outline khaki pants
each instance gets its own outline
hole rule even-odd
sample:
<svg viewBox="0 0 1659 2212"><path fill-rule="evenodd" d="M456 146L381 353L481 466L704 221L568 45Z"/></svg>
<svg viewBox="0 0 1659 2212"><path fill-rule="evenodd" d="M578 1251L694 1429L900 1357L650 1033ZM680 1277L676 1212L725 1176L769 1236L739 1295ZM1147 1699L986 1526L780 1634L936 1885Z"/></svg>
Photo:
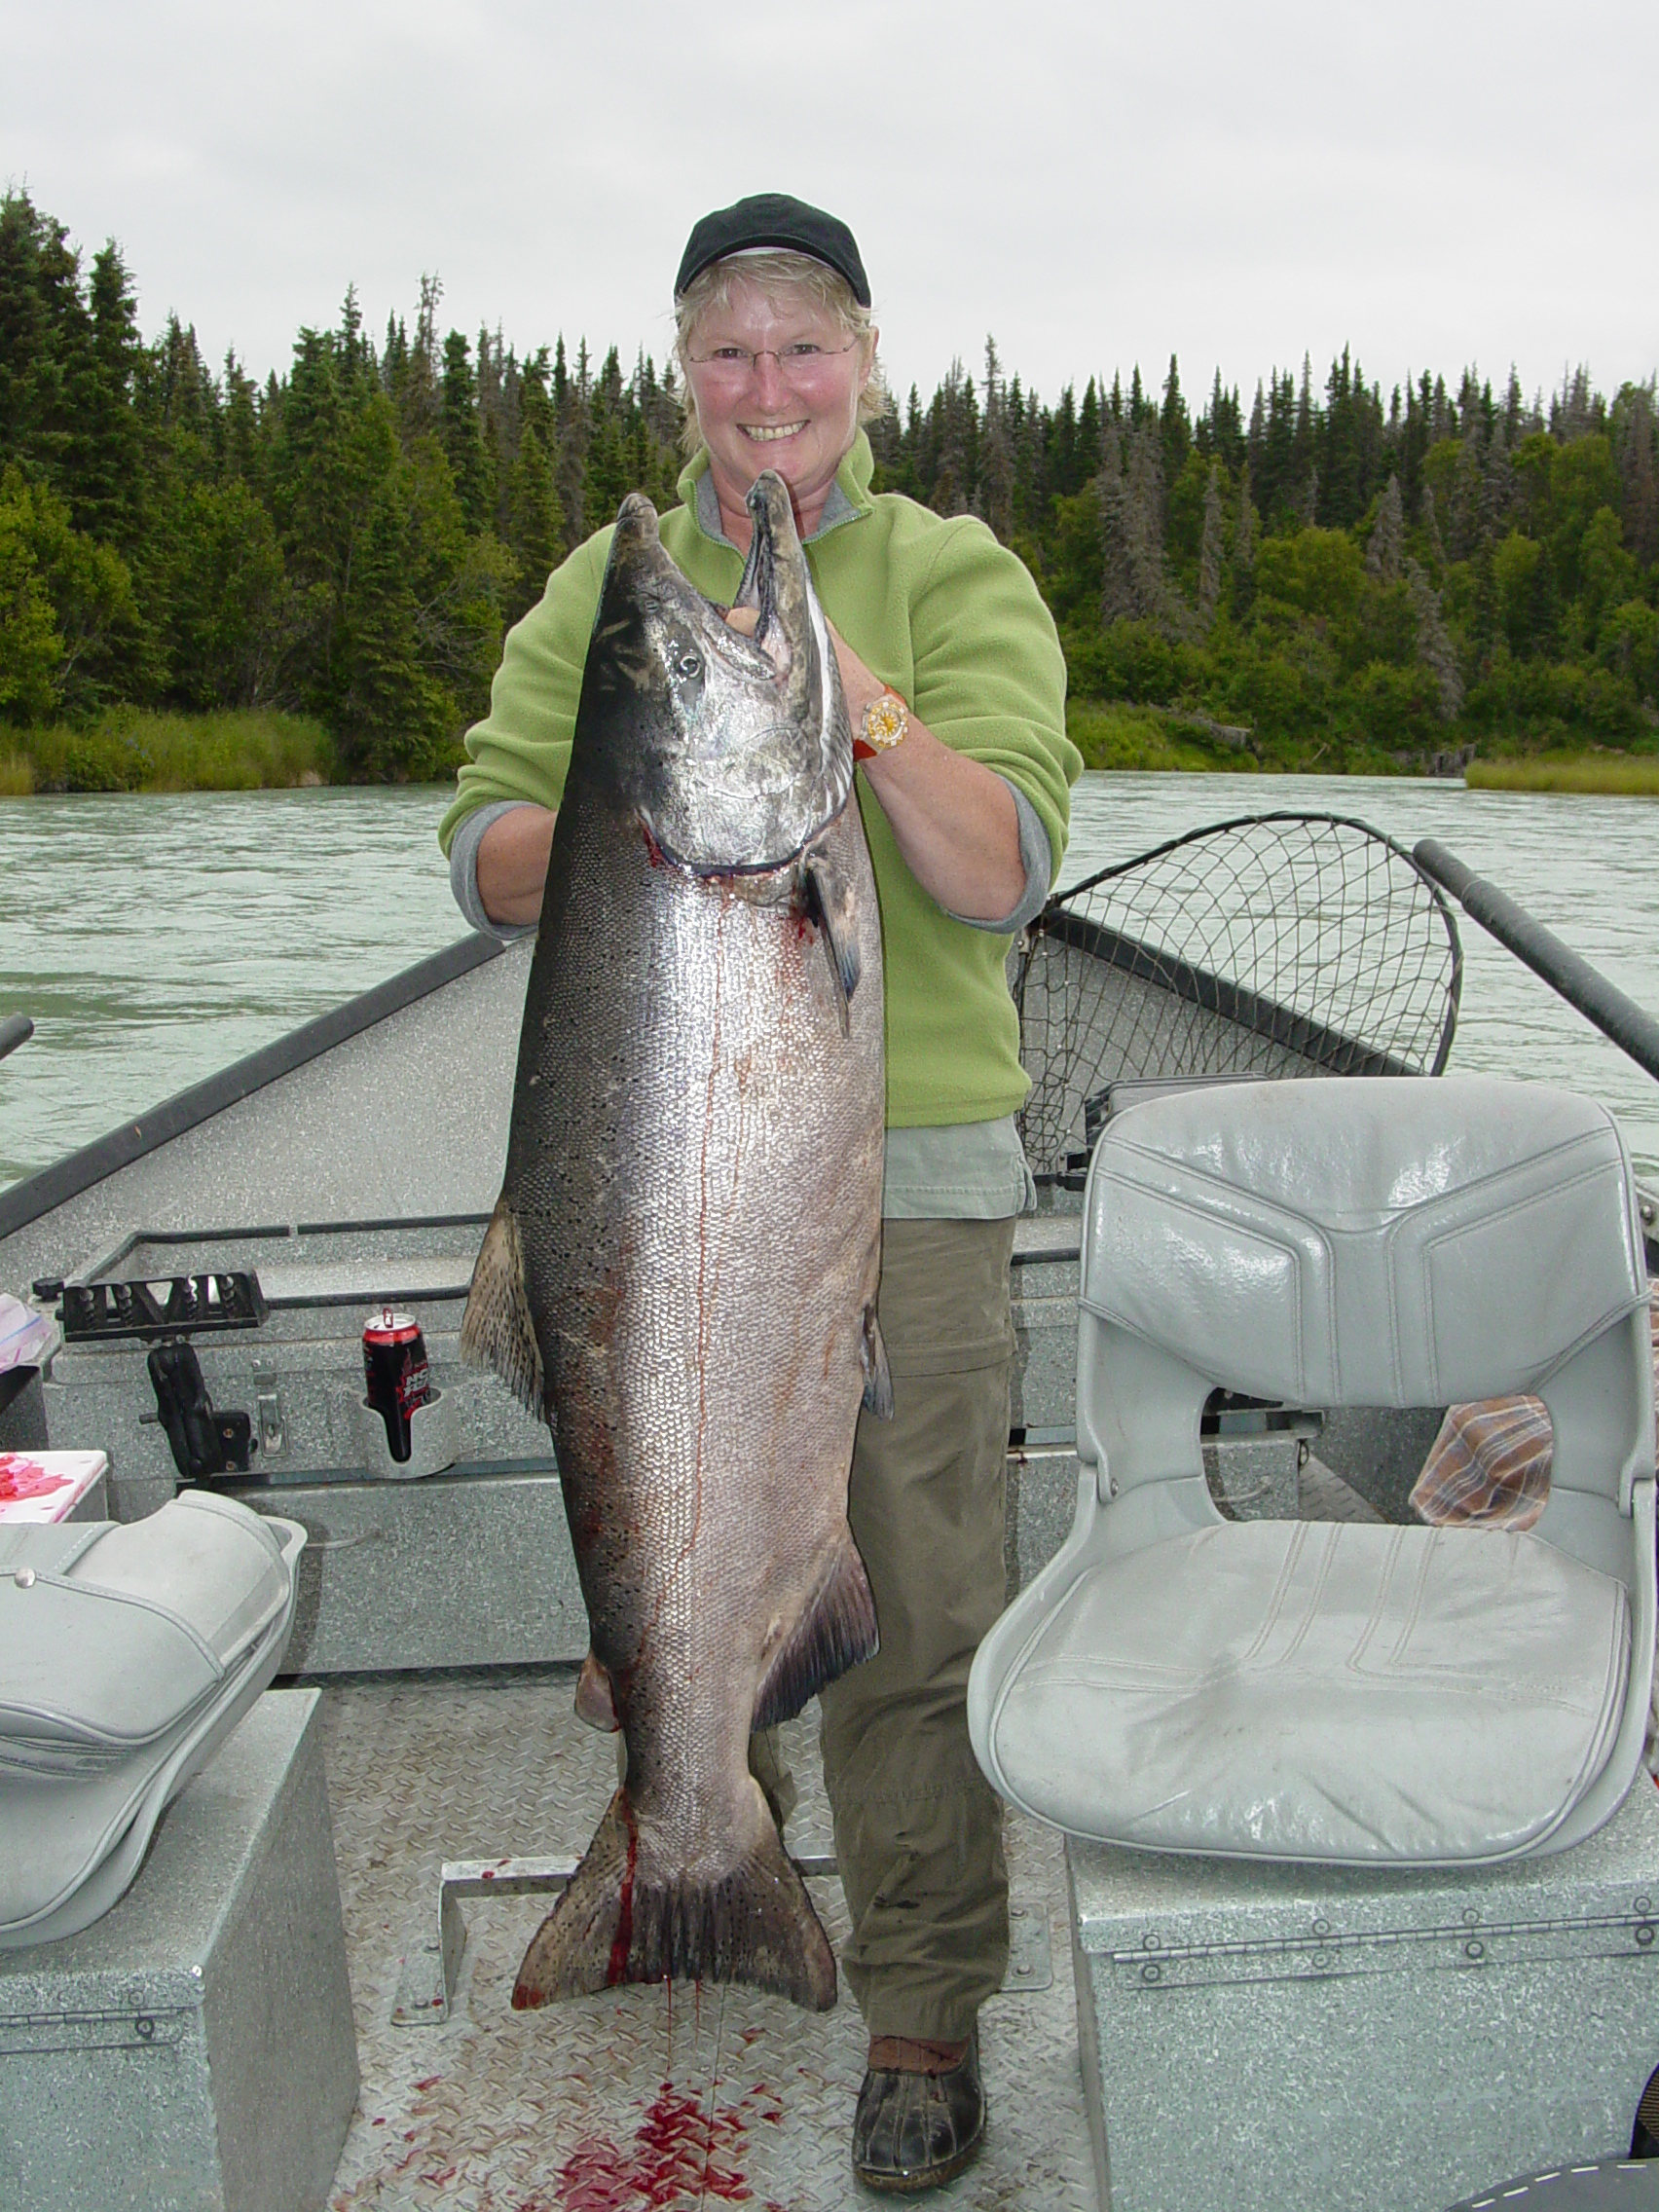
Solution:
<svg viewBox="0 0 1659 2212"><path fill-rule="evenodd" d="M878 1309L893 1378L896 1411L891 1422L861 1417L851 1475L848 1515L874 1592L881 1650L823 1692L823 1755L840 1870L853 1923L842 1966L871 2034L954 2040L970 2034L979 2005L1002 1985L1009 1943L1001 1804L976 1764L966 1725L965 1689L976 1647L1005 1606L1004 1508L1013 1335L1008 1295L1014 1221L886 1221Z"/></svg>

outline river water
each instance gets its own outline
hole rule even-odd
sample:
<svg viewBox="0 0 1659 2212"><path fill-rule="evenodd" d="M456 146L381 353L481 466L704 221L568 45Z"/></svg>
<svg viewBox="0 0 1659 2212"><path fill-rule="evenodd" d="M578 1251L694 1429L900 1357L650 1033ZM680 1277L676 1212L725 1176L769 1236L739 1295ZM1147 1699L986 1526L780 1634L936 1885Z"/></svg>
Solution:
<svg viewBox="0 0 1659 2212"><path fill-rule="evenodd" d="M0 1187L29 1173L455 939L461 931L434 836L449 792L442 788L259 793L76 795L0 802L0 1014L21 1011L36 1020L36 1037L0 1064ZM1408 844L1431 834L1513 896L1640 1003L1659 1011L1659 800L1475 792L1442 781L1252 776L1088 775L1074 797L1074 835L1062 882L1229 815L1284 808L1355 815ZM1563 1083L1602 1097L1618 1112L1641 1169L1659 1181L1659 1088L1471 922L1461 921L1466 972L1453 1070L1505 1073Z"/></svg>

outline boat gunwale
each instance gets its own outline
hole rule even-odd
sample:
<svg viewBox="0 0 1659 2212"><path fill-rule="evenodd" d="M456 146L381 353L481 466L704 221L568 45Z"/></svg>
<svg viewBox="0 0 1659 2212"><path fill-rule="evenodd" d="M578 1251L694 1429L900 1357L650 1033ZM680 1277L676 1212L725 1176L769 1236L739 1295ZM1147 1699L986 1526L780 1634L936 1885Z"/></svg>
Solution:
<svg viewBox="0 0 1659 2212"><path fill-rule="evenodd" d="M103 1180L415 1003L497 958L514 942L473 932L281 1036L0 1193L0 1241L28 1226Z"/></svg>

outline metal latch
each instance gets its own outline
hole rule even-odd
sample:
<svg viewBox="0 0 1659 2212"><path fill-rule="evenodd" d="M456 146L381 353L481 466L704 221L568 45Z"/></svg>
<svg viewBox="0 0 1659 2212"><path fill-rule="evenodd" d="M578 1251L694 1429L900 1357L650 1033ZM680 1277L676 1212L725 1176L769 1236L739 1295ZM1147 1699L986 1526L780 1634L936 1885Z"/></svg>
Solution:
<svg viewBox="0 0 1659 2212"><path fill-rule="evenodd" d="M278 1377L275 1370L257 1365L252 1370L259 1451L266 1460L282 1456L284 1451L284 1427Z"/></svg>

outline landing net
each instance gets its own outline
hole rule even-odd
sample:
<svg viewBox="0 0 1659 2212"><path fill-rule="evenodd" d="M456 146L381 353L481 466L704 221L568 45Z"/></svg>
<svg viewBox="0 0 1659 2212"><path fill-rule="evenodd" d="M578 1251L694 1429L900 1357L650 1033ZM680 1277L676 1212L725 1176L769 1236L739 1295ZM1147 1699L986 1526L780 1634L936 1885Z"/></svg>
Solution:
<svg viewBox="0 0 1659 2212"><path fill-rule="evenodd" d="M1119 1082L1210 1075L1255 1076L1440 1074L1453 1042L1461 981L1461 946L1449 903L1402 846L1366 824L1343 817L1284 812L1246 817L1190 832L1139 857L1102 870L1051 900L1010 962L1026 1067L1034 1082L1020 1123L1028 1159L1039 1181L1077 1180L1105 1114L1107 1089Z"/></svg>

